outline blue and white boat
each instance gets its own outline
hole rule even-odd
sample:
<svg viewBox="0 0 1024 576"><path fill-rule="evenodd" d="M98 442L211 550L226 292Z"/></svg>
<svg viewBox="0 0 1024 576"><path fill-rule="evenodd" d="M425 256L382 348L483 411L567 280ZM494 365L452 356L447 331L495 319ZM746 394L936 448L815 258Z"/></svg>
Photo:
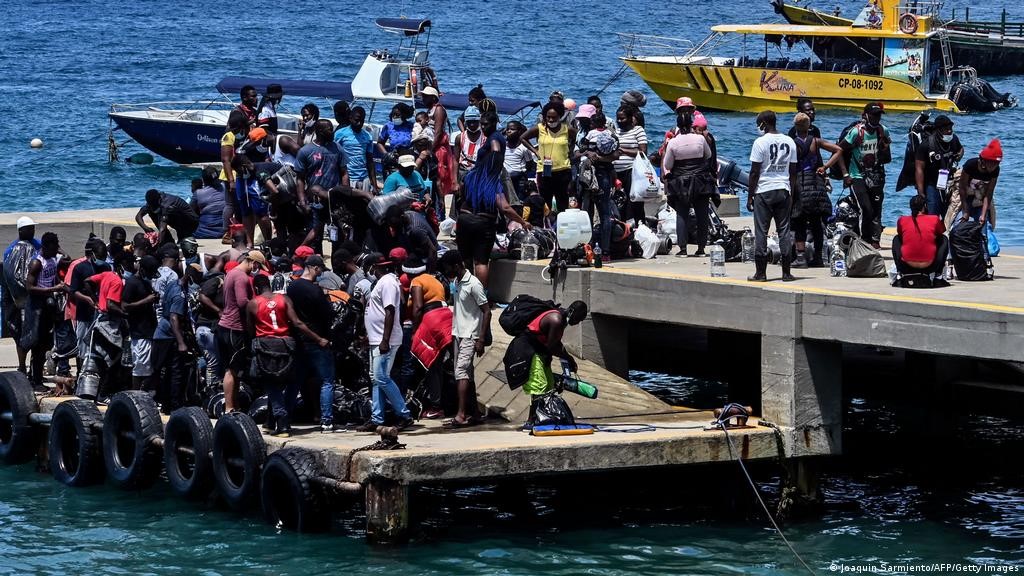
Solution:
<svg viewBox="0 0 1024 576"><path fill-rule="evenodd" d="M420 108L419 92L428 85L437 88L437 77L429 61L429 20L398 18L385 18L374 21L380 29L400 36L399 48L393 53L387 50L376 50L368 55L351 82L346 82L229 76L223 79L215 86L223 97L218 100L186 102L160 102L111 105L108 116L113 124L136 142L156 154L177 163L187 165L220 162L220 139L224 132L229 114L236 105L234 100L243 86L252 84L262 95L270 84L282 85L285 97L321 98L330 101L340 100L364 104L371 119L377 103L384 103L387 114L395 103L401 102ZM524 114L540 104L536 101L512 98L492 97L500 116L507 117ZM296 133L300 122L300 115L283 113L278 116L279 133ZM441 102L447 109L462 110L468 105L466 94L442 93ZM371 124L367 126L373 130L380 128Z"/></svg>

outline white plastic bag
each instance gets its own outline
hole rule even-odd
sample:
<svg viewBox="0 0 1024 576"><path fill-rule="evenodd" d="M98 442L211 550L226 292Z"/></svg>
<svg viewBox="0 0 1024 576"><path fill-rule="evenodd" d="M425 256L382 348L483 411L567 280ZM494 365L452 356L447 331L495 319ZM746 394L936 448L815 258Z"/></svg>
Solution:
<svg viewBox="0 0 1024 576"><path fill-rule="evenodd" d="M654 258L658 251L659 246L661 242L657 235L646 225L641 223L635 230L634 239L639 242L642 250L642 257L646 259Z"/></svg>
<svg viewBox="0 0 1024 576"><path fill-rule="evenodd" d="M673 243L677 243L676 218L676 213L674 209L666 206L665 208L658 213L658 230L659 234L666 235L671 238Z"/></svg>
<svg viewBox="0 0 1024 576"><path fill-rule="evenodd" d="M659 197L661 193L661 182L652 164L643 152L638 152L633 162L631 179L630 200L634 202L640 202Z"/></svg>

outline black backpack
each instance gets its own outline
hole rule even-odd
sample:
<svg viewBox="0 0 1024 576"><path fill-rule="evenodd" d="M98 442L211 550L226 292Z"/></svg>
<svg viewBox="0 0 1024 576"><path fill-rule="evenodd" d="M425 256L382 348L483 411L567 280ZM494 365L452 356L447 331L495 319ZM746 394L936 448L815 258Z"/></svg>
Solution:
<svg viewBox="0 0 1024 576"><path fill-rule="evenodd" d="M507 384L511 390L516 390L525 384L528 379L534 355L540 354L550 358L548 351L534 338L529 334L524 333L515 337L509 345L503 357L503 363Z"/></svg>
<svg viewBox="0 0 1024 576"><path fill-rule="evenodd" d="M528 326L536 317L545 312L557 309L557 305L552 300L543 300L527 294L521 294L514 298L500 315L499 324L506 333L512 336L518 336L526 331Z"/></svg>

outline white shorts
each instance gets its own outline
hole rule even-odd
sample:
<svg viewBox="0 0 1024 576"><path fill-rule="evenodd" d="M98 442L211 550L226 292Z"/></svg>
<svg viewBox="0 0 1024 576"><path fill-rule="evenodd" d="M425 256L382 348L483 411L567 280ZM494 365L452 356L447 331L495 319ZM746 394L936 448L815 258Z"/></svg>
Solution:
<svg viewBox="0 0 1024 576"><path fill-rule="evenodd" d="M148 339L134 338L131 341L131 351L133 360L132 377L147 377L153 375L152 356L152 340Z"/></svg>
<svg viewBox="0 0 1024 576"><path fill-rule="evenodd" d="M454 371L454 376L455 380L474 380L474 369L473 365L474 361L476 340L471 338L461 338L455 337L453 340L453 351L455 356Z"/></svg>

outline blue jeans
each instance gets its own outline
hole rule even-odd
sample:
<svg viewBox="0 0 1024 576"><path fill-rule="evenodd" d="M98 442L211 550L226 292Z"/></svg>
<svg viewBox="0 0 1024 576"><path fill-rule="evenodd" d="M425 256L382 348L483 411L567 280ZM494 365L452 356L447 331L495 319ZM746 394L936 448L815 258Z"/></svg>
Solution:
<svg viewBox="0 0 1024 576"><path fill-rule="evenodd" d="M927 185L925 190L928 214L940 216L940 219L944 217L948 207L941 197L941 194L936 187L932 185Z"/></svg>
<svg viewBox="0 0 1024 576"><path fill-rule="evenodd" d="M219 361L219 354L217 342L215 334L213 330L206 326L198 326L195 331L196 340L203 352L206 364L207 380L208 385L215 379L220 381L223 377L224 370Z"/></svg>
<svg viewBox="0 0 1024 576"><path fill-rule="evenodd" d="M599 215L599 223L598 232L592 239L592 245L600 245L604 255L611 254L611 192L617 175L612 164L594 163L594 169L599 189L594 200L595 207ZM592 213L591 209L586 212Z"/></svg>
<svg viewBox="0 0 1024 576"><path fill-rule="evenodd" d="M392 377L396 382L399 387L400 392L405 392L414 387L414 378L416 373L415 366L416 361L411 352L411 347L414 330L412 326L403 324L403 343L400 349L394 352L395 357L394 366L391 372Z"/></svg>
<svg viewBox="0 0 1024 576"><path fill-rule="evenodd" d="M333 404L335 384L335 365L333 355L330 348L321 348L314 343L302 341L300 345L295 379L296 385L306 382L311 372L321 384L320 395L321 425L331 425L333 421ZM288 391L291 401L290 405L294 406L294 396L290 385Z"/></svg>
<svg viewBox="0 0 1024 576"><path fill-rule="evenodd" d="M391 379L390 374L398 348L394 346L386 353L381 353L378 345L371 345L370 352L370 375L372 383L372 415L371 419L374 424L380 425L384 423L384 400L388 403L396 414L403 420L411 419L411 415L396 383Z"/></svg>

